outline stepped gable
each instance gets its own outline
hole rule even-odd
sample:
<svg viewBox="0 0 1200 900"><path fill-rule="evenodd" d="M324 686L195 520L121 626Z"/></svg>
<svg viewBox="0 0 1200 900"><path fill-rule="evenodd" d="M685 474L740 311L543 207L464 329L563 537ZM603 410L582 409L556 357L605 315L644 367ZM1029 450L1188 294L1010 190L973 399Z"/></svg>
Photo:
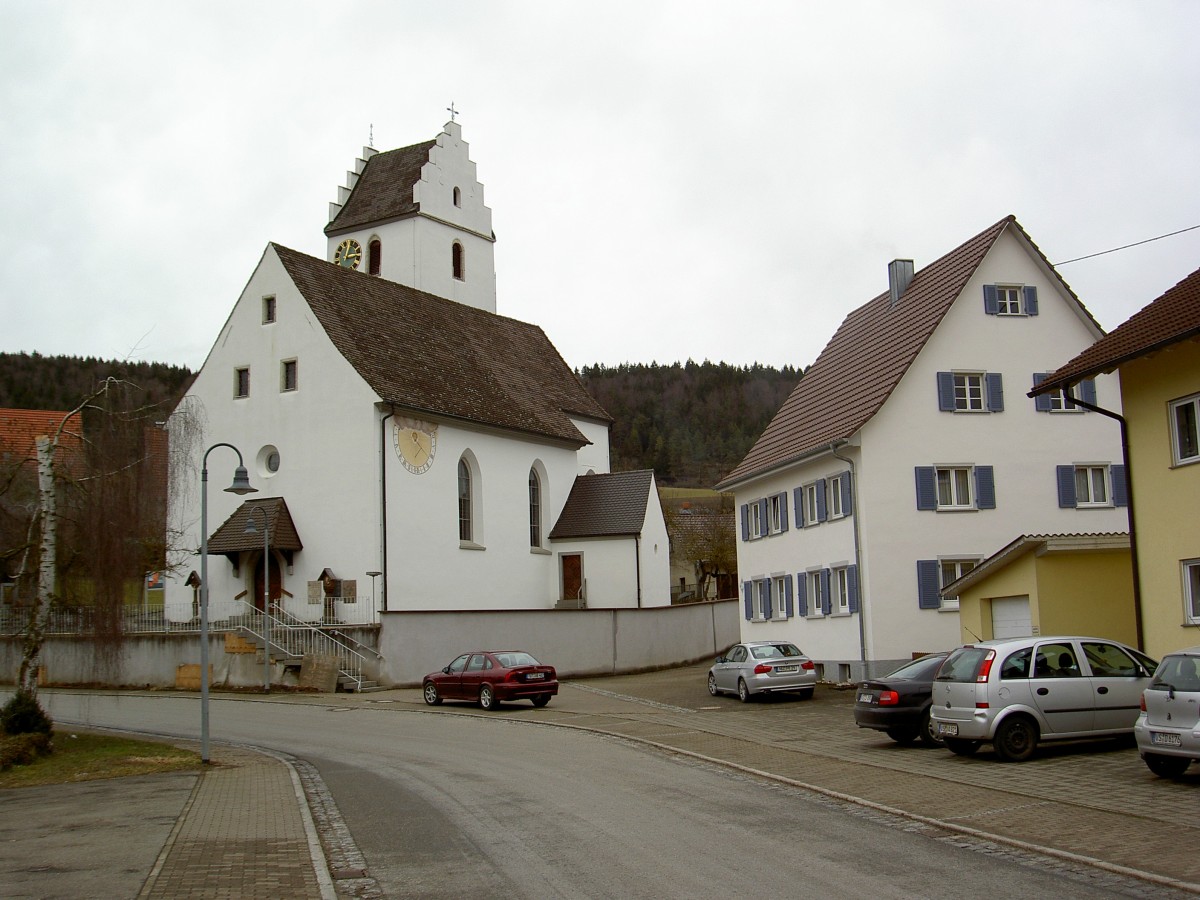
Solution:
<svg viewBox="0 0 1200 900"><path fill-rule="evenodd" d="M448 417L551 438L579 446L589 443L570 419L574 416L610 424L610 415L594 400L539 327L354 271L274 244L270 245L339 351L385 403L434 416Z"/></svg>
<svg viewBox="0 0 1200 900"><path fill-rule="evenodd" d="M412 216L420 212L412 189L420 181L422 168L429 160L430 151L437 144L435 139L398 149L374 154L368 159L349 196L337 214L324 230L327 237L371 224Z"/></svg>

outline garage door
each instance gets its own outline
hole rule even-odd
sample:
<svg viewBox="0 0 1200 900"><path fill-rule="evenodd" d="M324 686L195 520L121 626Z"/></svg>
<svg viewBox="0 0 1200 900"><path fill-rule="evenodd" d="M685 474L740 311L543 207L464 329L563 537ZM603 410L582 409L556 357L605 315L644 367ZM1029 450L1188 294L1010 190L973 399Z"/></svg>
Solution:
<svg viewBox="0 0 1200 900"><path fill-rule="evenodd" d="M1028 595L1016 597L995 598L991 599L992 633L994 639L1001 639L1032 636L1032 627Z"/></svg>

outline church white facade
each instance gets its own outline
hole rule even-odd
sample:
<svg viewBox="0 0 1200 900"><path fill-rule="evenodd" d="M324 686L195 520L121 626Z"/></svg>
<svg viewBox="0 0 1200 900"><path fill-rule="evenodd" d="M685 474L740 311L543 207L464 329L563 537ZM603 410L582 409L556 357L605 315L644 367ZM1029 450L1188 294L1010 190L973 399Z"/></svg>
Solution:
<svg viewBox="0 0 1200 900"><path fill-rule="evenodd" d="M201 467L207 458L210 616L214 622L263 603L263 520L268 526L267 581L272 602L301 620L364 624L391 610L462 610L656 606L669 604L669 547L652 473L609 473L609 417L584 388L539 327L497 315L492 218L458 124L452 122L432 141L382 153L366 148L329 213L326 260L269 244L170 424L173 448L170 527L183 535L166 594L167 618L184 622L198 615ZM256 492L242 497L227 492L238 458L239 451ZM613 502L632 527L612 528ZM559 523L571 497L571 522Z"/></svg>

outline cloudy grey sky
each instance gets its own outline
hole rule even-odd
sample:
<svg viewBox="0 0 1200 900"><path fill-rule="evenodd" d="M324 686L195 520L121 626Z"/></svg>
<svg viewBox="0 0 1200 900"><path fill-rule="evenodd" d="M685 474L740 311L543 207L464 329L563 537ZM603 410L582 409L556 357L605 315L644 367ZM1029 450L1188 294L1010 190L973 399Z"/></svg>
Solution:
<svg viewBox="0 0 1200 900"><path fill-rule="evenodd" d="M1014 214L1053 263L1200 225L1200 4L1189 2L796 2L354 2L0 2L0 240L0 350L139 359L198 367L269 240L322 257L328 205L370 134L381 151L435 137L454 102L495 219L499 312L541 325L571 366L694 359L803 366L812 362L845 314L885 288L887 261L905 256L921 267L1009 213ZM1200 229L1059 269L1102 325L1109 330L1200 266Z"/></svg>

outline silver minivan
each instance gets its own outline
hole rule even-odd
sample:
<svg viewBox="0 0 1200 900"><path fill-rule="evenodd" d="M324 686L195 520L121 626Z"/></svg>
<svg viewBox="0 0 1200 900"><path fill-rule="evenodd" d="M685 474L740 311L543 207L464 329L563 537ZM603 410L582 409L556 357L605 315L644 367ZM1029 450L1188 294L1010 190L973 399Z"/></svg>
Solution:
<svg viewBox="0 0 1200 900"><path fill-rule="evenodd" d="M991 742L998 758L1007 761L1029 760L1040 741L1109 736L1131 733L1140 709L1142 690L1148 686L1157 662L1130 646L1103 638L1072 636L1036 636L968 644L952 652L940 669L933 685L932 722L949 750L962 756L974 754L983 742Z"/></svg>
<svg viewBox="0 0 1200 900"><path fill-rule="evenodd" d="M1160 777L1173 778L1183 775L1193 761L1200 762L1200 646L1166 654L1143 694L1142 711L1135 724L1134 729L1140 755L1150 770Z"/></svg>

